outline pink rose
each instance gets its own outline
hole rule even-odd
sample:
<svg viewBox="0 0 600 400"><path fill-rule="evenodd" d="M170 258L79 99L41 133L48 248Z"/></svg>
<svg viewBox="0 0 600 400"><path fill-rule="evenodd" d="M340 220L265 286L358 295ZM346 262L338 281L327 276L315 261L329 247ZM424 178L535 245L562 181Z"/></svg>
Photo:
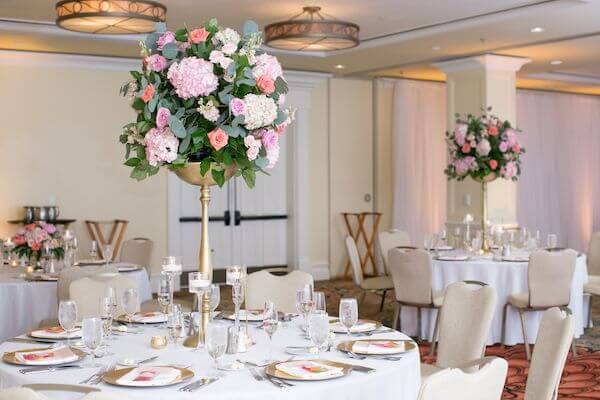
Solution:
<svg viewBox="0 0 600 400"><path fill-rule="evenodd" d="M30 248L34 251L39 251L41 249L42 245L40 242L35 242L31 244Z"/></svg>
<svg viewBox="0 0 600 400"><path fill-rule="evenodd" d="M15 245L18 246L22 245L26 243L26 240L24 236L22 236L18 235L20 236L15 236L12 240Z"/></svg>
<svg viewBox="0 0 600 400"><path fill-rule="evenodd" d="M56 233L57 229L53 224L46 224L44 225L44 229L49 235Z"/></svg>
<svg viewBox="0 0 600 400"><path fill-rule="evenodd" d="M288 125L283 123L276 126L275 130L278 135L282 135L284 133L287 126Z"/></svg>
<svg viewBox="0 0 600 400"><path fill-rule="evenodd" d="M252 146L247 149L246 153L248 160L252 161L256 159L258 156L260 148L256 146Z"/></svg>
<svg viewBox="0 0 600 400"><path fill-rule="evenodd" d="M496 170L498 166L498 162L495 160L490 160L489 163L489 165L492 170Z"/></svg>
<svg viewBox="0 0 600 400"><path fill-rule="evenodd" d="M157 46L158 50L163 50L163 49L166 44L175 42L175 36L173 32L167 31L157 40Z"/></svg>
<svg viewBox="0 0 600 400"><path fill-rule="evenodd" d="M519 154L521 150L520 146L518 143L512 146L512 151L515 153Z"/></svg>
<svg viewBox="0 0 600 400"><path fill-rule="evenodd" d="M466 154L470 152L471 151L471 147L470 144L466 143L462 146L461 151Z"/></svg>
<svg viewBox="0 0 600 400"><path fill-rule="evenodd" d="M145 89L143 94L141 98L145 103L147 103L151 100L154 95L155 91L154 87L152 84L148 84Z"/></svg>
<svg viewBox="0 0 600 400"><path fill-rule="evenodd" d="M488 125L488 134L491 136L497 136L499 133L498 127L494 125L490 125L489 127Z"/></svg>
<svg viewBox="0 0 600 400"><path fill-rule="evenodd" d="M231 112L233 116L237 116L242 115L244 114L246 110L246 106L244 101L241 99L237 98L233 98L230 102L229 106Z"/></svg>
<svg viewBox="0 0 600 400"><path fill-rule="evenodd" d="M205 42L209 34L209 33L204 27L197 29L193 30L189 33L188 38L190 42L196 44L198 43Z"/></svg>
<svg viewBox="0 0 600 400"><path fill-rule="evenodd" d="M227 133L220 128L218 128L208 133L208 137L211 145L214 149L218 151L222 148L227 145L228 141L228 137Z"/></svg>
<svg viewBox="0 0 600 400"><path fill-rule="evenodd" d="M161 72L166 67L167 63L167 62L166 58L160 55L156 54L155 54L148 57L146 57L145 61L148 68L152 71L157 72Z"/></svg>
<svg viewBox="0 0 600 400"><path fill-rule="evenodd" d="M247 148L254 147L260 148L262 144L261 143L261 142L251 135L249 135L244 138L244 143Z"/></svg>
<svg viewBox="0 0 600 400"><path fill-rule="evenodd" d="M278 146L278 141L279 135L274 131L270 129L265 131L262 135L262 139L261 140L262 144L265 148L268 151L273 149Z"/></svg>
<svg viewBox="0 0 600 400"><path fill-rule="evenodd" d="M256 80L256 84L259 89L262 92L266 94L270 94L274 92L275 90L275 85L273 79L266 75L262 75Z"/></svg>
<svg viewBox="0 0 600 400"><path fill-rule="evenodd" d="M156 120L156 124L159 129L162 129L168 125L169 118L171 114L170 113L169 109L168 109L164 107L160 107L157 112Z"/></svg>
<svg viewBox="0 0 600 400"><path fill-rule="evenodd" d="M468 128L469 127L465 124L460 123L456 125L454 133L456 142L459 146L463 146L465 144L465 140Z"/></svg>
<svg viewBox="0 0 600 400"><path fill-rule="evenodd" d="M24 229L27 231L33 231L36 227L36 225L32 223L32 224L25 225Z"/></svg>

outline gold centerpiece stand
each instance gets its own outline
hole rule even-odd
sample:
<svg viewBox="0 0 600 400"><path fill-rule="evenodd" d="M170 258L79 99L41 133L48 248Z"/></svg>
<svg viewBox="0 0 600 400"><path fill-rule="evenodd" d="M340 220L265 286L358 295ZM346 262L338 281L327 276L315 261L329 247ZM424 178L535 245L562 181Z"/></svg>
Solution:
<svg viewBox="0 0 600 400"><path fill-rule="evenodd" d="M487 225L488 218L487 195L487 184L495 180L498 176L494 173L491 173L481 178L472 178L477 182L481 183L482 187L482 219L481 223L482 229L482 249L483 253L489 253L490 251L488 232Z"/></svg>
<svg viewBox="0 0 600 400"><path fill-rule="evenodd" d="M210 193L211 187L217 184L214 180L210 170L202 177L200 170L200 162L188 162L185 166L174 171L177 176L185 182L196 186L200 186L201 190L200 200L201 204L201 232L199 256L199 271L207 274L212 281L213 272L209 241L208 229L209 219L208 209L210 201ZM188 347L195 348L204 342L204 334L207 325L211 318L210 293L204 293L201 304L196 305L203 315L197 335L188 337L184 342L184 346ZM225 181L234 176L237 170L237 165L225 167L224 172ZM211 167L213 169L214 163Z"/></svg>

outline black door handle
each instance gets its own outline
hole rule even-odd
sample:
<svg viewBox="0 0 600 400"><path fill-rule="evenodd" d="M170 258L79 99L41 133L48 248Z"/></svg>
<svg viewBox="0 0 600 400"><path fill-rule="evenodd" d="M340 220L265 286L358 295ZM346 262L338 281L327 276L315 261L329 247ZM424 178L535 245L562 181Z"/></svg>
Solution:
<svg viewBox="0 0 600 400"><path fill-rule="evenodd" d="M225 226L230 226L231 222L231 217L229 209L224 212L224 222Z"/></svg>
<svg viewBox="0 0 600 400"><path fill-rule="evenodd" d="M234 224L235 226L239 226L242 218L241 219L241 215L240 211L236 210L234 213Z"/></svg>

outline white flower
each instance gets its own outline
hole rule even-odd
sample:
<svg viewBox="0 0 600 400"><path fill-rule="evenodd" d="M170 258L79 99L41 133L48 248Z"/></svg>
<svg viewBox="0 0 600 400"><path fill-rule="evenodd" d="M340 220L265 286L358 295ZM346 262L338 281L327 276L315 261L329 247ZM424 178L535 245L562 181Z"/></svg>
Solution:
<svg viewBox="0 0 600 400"><path fill-rule="evenodd" d="M200 104L197 110L203 117L209 121L213 122L217 121L220 115L217 107L215 107L212 101L210 99L206 105Z"/></svg>
<svg viewBox="0 0 600 400"><path fill-rule="evenodd" d="M227 69L229 65L233 62L233 59L232 59L228 57L222 57L220 61L219 62L220 66L224 69Z"/></svg>
<svg viewBox="0 0 600 400"><path fill-rule="evenodd" d="M245 127L249 130L257 129L272 124L277 117L278 108L274 100L264 95L247 94L244 98L244 101L246 105L245 120Z"/></svg>
<svg viewBox="0 0 600 400"><path fill-rule="evenodd" d="M269 163L266 168L268 169L272 169L274 167L278 160L280 152L280 148L278 144L266 152L266 156L269 162Z"/></svg>
<svg viewBox="0 0 600 400"><path fill-rule="evenodd" d="M212 50L209 56L209 61L214 64L220 63L220 62L224 56L224 54L220 51L216 50Z"/></svg>
<svg viewBox="0 0 600 400"><path fill-rule="evenodd" d="M484 139L483 139L478 143L476 148L478 155L483 156L487 156L491 150L491 146L488 140Z"/></svg>
<svg viewBox="0 0 600 400"><path fill-rule="evenodd" d="M231 43L226 43L222 48L223 53L229 55L233 54L237 49L237 44Z"/></svg>
<svg viewBox="0 0 600 400"><path fill-rule="evenodd" d="M256 56L256 63L253 69L253 74L255 78L265 75L269 77L274 81L283 74L281 65L280 64L276 57L269 55L265 53L258 56Z"/></svg>
<svg viewBox="0 0 600 400"><path fill-rule="evenodd" d="M224 45L234 45L236 49L240 41L240 35L234 30L230 28L225 28L215 34L215 39Z"/></svg>

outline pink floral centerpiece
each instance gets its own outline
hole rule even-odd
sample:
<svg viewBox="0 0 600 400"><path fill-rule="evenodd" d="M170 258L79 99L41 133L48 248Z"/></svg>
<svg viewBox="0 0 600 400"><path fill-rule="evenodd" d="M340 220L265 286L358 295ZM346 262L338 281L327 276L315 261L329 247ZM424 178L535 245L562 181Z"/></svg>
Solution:
<svg viewBox="0 0 600 400"><path fill-rule="evenodd" d="M525 149L520 145L518 135L520 131L512 127L510 122L501 120L496 116L489 114L490 109L479 118L468 114L465 119L458 117L456 123L454 131L445 133L449 154L449 161L445 172L449 179L462 180L469 176L478 181L491 180L497 177L517 181L521 171L521 156L525 153Z"/></svg>
<svg viewBox="0 0 600 400"><path fill-rule="evenodd" d="M43 222L36 222L26 225L18 231L16 235L11 238L14 245L13 252L20 257L26 257L32 261L39 261L43 247L47 244L52 254L58 259L62 259L64 255L64 249L60 238L60 234L55 225Z"/></svg>

